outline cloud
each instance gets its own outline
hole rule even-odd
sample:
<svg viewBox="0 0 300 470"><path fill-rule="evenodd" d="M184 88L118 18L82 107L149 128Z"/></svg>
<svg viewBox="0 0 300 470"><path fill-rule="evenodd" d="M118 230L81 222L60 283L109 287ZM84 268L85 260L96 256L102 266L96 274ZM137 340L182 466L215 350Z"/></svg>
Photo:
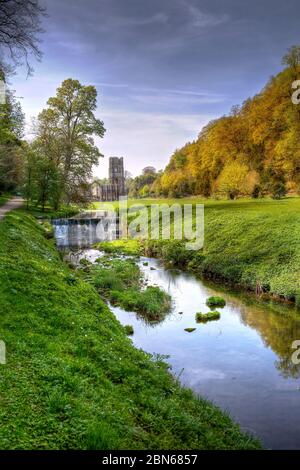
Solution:
<svg viewBox="0 0 300 470"><path fill-rule="evenodd" d="M190 20L189 22L192 27L197 28L201 28L214 27L226 22L229 20L229 15L225 14L221 15L212 14L203 12L197 7L193 5L188 2L184 1L183 3L187 9L190 15Z"/></svg>
<svg viewBox="0 0 300 470"><path fill-rule="evenodd" d="M105 21L105 24L97 25L97 29L101 31L113 31L118 30L120 33L122 29L127 30L131 28L157 24L160 25L167 23L169 18L168 15L162 12L159 12L155 14L148 17L128 16L108 16Z"/></svg>
<svg viewBox="0 0 300 470"><path fill-rule="evenodd" d="M105 158L101 160L99 168L95 169L95 174L102 177L107 175L107 163L109 155L124 156L126 169L134 175L139 174L144 167L151 164L158 169L164 168L175 149L181 147L188 141L196 139L198 134L203 126L207 124L215 116L204 114L180 114L154 113L138 112L121 110L117 108L113 109L111 107L106 111L104 110L101 114L107 129L104 139L97 141L99 147Z"/></svg>
<svg viewBox="0 0 300 470"><path fill-rule="evenodd" d="M153 105L159 107L167 106L180 109L183 106L188 106L193 107L205 104L213 104L225 102L227 98L224 95L215 93L191 91L187 90L180 90L148 88L137 88L129 95L132 100L136 102L151 106Z"/></svg>

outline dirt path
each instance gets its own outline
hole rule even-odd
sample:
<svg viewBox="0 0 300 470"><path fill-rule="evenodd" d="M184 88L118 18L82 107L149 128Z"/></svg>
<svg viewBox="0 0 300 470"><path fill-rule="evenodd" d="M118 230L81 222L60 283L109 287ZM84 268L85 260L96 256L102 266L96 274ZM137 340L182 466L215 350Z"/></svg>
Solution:
<svg viewBox="0 0 300 470"><path fill-rule="evenodd" d="M22 207L24 203L24 200L21 198L13 198L5 203L4 205L0 207L0 221L2 220L7 213L15 209Z"/></svg>

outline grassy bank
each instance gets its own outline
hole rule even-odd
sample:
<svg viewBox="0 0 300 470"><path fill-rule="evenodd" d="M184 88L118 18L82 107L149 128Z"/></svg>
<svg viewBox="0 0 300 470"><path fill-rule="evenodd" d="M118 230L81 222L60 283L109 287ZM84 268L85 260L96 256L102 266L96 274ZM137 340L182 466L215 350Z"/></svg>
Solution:
<svg viewBox="0 0 300 470"><path fill-rule="evenodd" d="M43 227L37 224L32 217L18 211L7 216L0 224L0 338L5 342L7 364L0 364L0 449L7 449L174 449L178 448L233 449L258 448L258 443L240 432L238 428L226 415L209 403L196 397L188 390L181 388L168 372L164 363L133 347L123 328L103 302L94 288L82 280L81 276L64 264L53 246L53 241L46 239Z"/></svg>
<svg viewBox="0 0 300 470"><path fill-rule="evenodd" d="M258 200L250 200L244 199L232 201L199 200L195 198L175 200L149 200L129 201L129 207L138 202L148 206L152 203L166 203L170 204L179 203L205 203L205 237L204 248L199 251L187 251L183 242L160 241L144 244L144 252L160 257L167 261L213 279L221 280L253 290L257 290L261 293L300 303L300 198L288 198L281 200L262 199Z"/></svg>

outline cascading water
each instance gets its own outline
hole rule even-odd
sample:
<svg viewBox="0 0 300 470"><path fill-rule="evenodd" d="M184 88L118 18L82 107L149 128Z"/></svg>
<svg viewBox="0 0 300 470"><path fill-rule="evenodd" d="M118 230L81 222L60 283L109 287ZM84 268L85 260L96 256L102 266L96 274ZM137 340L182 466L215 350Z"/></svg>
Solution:
<svg viewBox="0 0 300 470"><path fill-rule="evenodd" d="M54 229L54 233L56 241L56 243L58 247L64 247L68 246L68 242L69 238L68 234L69 230L69 225L66 220L66 224L57 224L55 223L56 221L53 222Z"/></svg>
<svg viewBox="0 0 300 470"><path fill-rule="evenodd" d="M112 240L119 238L119 227L118 220L112 215L103 211L94 211L96 212L85 213L81 214L75 218L65 219L59 219L52 221L54 229L57 246L59 248L87 248L98 242Z"/></svg>

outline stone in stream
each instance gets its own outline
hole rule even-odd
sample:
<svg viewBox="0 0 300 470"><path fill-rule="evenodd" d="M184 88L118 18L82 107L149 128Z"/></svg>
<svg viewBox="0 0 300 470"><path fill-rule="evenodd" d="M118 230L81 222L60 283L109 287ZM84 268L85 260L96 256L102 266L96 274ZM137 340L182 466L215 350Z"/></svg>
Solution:
<svg viewBox="0 0 300 470"><path fill-rule="evenodd" d="M185 328L184 331L191 333L195 331L197 329L195 328Z"/></svg>

